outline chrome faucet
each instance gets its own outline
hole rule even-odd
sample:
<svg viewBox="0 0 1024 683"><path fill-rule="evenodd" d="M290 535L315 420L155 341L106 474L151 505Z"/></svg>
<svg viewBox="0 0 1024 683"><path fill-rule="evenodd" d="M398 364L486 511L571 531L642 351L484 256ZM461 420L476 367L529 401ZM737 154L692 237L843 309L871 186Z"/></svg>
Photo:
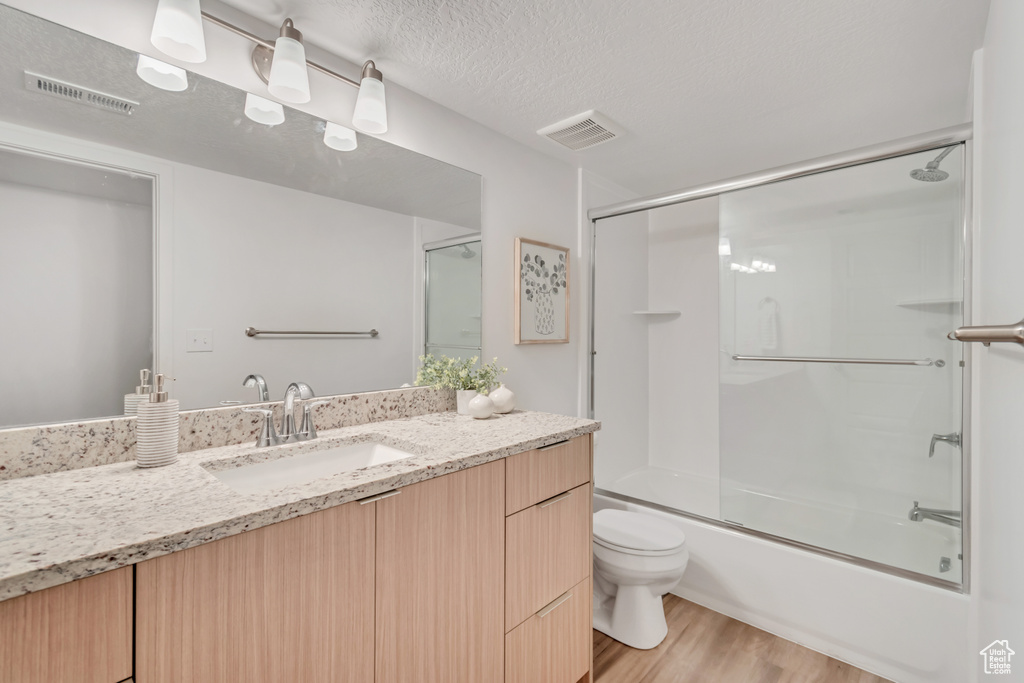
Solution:
<svg viewBox="0 0 1024 683"><path fill-rule="evenodd" d="M945 442L957 447L961 447L961 434L956 432L948 434L933 434L930 444L929 453L929 457L933 457L936 443L940 441Z"/></svg>
<svg viewBox="0 0 1024 683"><path fill-rule="evenodd" d="M250 374L243 380L243 387L249 388L256 387L259 395L260 402L265 402L269 401L269 393L267 384L262 375L256 374Z"/></svg>
<svg viewBox="0 0 1024 683"><path fill-rule="evenodd" d="M919 507L918 501L914 501L913 507L908 516L911 521L918 522L922 521L926 519L934 521L959 528L962 526L962 515L961 511L955 510L945 510L925 508Z"/></svg>
<svg viewBox="0 0 1024 683"><path fill-rule="evenodd" d="M301 382L293 382L287 387L284 399L282 422L279 438L279 443L290 443L302 440L301 436L297 433L294 412L295 399L307 399L314 398L315 394L308 384Z"/></svg>

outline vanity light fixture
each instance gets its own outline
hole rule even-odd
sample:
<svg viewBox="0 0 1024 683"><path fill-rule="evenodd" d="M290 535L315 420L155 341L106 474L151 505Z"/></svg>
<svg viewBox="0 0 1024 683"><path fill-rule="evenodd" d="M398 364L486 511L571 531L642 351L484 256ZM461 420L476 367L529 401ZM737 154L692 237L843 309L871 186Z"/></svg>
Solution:
<svg viewBox="0 0 1024 683"><path fill-rule="evenodd" d="M727 237L722 237L719 241L719 245L718 250L719 256L731 256L731 246L730 241Z"/></svg>
<svg viewBox="0 0 1024 683"><path fill-rule="evenodd" d="M161 89L176 92L185 90L188 85L187 72L180 68L141 54L139 54L136 72L139 77L147 83Z"/></svg>
<svg viewBox="0 0 1024 683"><path fill-rule="evenodd" d="M159 0L152 28L151 43L163 53L178 60L191 63L200 63L206 61L206 52L201 8L199 0Z"/></svg>
<svg viewBox="0 0 1024 683"><path fill-rule="evenodd" d="M305 50L302 44L302 34L295 28L291 19L286 19L283 23L272 56L270 73L267 81L270 94L283 101L293 103L305 103L311 100L306 62ZM262 77L262 72L256 70Z"/></svg>
<svg viewBox="0 0 1024 683"><path fill-rule="evenodd" d="M326 122L323 141L326 146L339 151L351 151L357 149L357 141L356 132L351 129L332 122Z"/></svg>
<svg viewBox="0 0 1024 683"><path fill-rule="evenodd" d="M388 128L384 85L382 79L382 74L371 59L364 64L353 116L353 124L359 129L372 134L380 134L386 132Z"/></svg>
<svg viewBox="0 0 1024 683"><path fill-rule="evenodd" d="M277 125L284 122L285 118L283 108L281 104L267 99L251 93L247 93L245 103L244 112L247 117L254 122L270 126Z"/></svg>
<svg viewBox="0 0 1024 683"><path fill-rule="evenodd" d="M353 118L354 127L370 134L383 134L388 128L385 93L382 74L371 59L364 63L359 82L306 59L301 35L290 18L283 21L278 39L271 42L206 12L199 7L199 0L159 0L157 16L154 22L152 42L155 46L166 54L184 61L198 62L205 60L205 45L202 32L203 18L256 44L252 54L252 65L262 80L267 83L270 94L282 101L300 104L311 100L307 68L311 68L358 89Z"/></svg>

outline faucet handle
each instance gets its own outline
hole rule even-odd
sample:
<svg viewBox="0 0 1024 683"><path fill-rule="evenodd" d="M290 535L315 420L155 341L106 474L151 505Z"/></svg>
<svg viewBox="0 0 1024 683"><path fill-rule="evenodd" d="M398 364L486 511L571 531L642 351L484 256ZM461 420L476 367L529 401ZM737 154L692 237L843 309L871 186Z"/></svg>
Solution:
<svg viewBox="0 0 1024 683"><path fill-rule="evenodd" d="M252 413L261 413L264 417L261 429L256 442L256 447L265 447L274 445L278 445L280 441L275 429L273 419L273 410L265 408L243 408L242 411Z"/></svg>
<svg viewBox="0 0 1024 683"><path fill-rule="evenodd" d="M317 439L317 435L312 414L312 410L318 406L327 404L331 402L330 400L320 400L305 403L303 409L303 418L298 435L300 439L307 440Z"/></svg>

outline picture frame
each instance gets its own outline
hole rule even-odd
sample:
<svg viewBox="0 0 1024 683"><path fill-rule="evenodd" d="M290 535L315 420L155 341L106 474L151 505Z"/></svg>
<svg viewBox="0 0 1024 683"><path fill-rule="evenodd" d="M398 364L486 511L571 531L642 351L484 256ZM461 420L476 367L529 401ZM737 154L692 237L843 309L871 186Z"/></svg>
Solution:
<svg viewBox="0 0 1024 683"><path fill-rule="evenodd" d="M517 236L515 243L515 344L569 343L570 273L570 249Z"/></svg>

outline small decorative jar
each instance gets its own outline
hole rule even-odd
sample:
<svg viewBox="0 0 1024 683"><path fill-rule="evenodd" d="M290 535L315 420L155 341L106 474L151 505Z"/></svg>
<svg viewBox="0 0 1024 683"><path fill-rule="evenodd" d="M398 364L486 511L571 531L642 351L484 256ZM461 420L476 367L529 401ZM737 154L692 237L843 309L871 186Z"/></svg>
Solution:
<svg viewBox="0 0 1024 683"><path fill-rule="evenodd" d="M515 407L515 396L513 392L507 388L504 384L500 384L498 388L491 392L489 395L494 405L494 413L503 414L511 412Z"/></svg>
<svg viewBox="0 0 1024 683"><path fill-rule="evenodd" d="M469 414L476 419L486 419L491 417L495 413L494 404L489 396L481 394L477 394L469 403L468 408Z"/></svg>

